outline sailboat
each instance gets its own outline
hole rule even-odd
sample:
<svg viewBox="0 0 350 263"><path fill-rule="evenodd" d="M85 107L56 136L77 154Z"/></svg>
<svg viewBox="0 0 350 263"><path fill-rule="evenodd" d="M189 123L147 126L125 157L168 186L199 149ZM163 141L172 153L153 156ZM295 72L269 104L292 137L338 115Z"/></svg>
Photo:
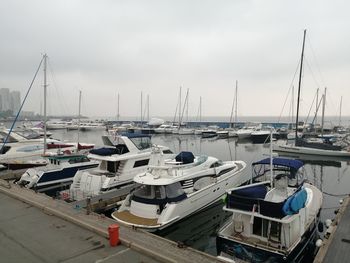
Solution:
<svg viewBox="0 0 350 263"><path fill-rule="evenodd" d="M302 48L300 68L299 75L298 90L297 105L296 124L295 137L295 141L294 145L290 145L274 144L273 150L277 152L283 152L292 153L305 154L325 156L350 157L350 152L342 150L341 147L337 146L328 143L323 143L308 142L303 138L299 138L298 135L299 114L300 94L303 64L306 30L304 30L303 43ZM323 117L324 119L325 94L323 96Z"/></svg>

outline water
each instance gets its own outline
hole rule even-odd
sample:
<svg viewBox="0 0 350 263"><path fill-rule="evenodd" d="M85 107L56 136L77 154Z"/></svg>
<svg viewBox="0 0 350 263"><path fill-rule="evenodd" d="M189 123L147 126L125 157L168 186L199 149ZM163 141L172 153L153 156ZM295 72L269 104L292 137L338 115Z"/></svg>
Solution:
<svg viewBox="0 0 350 263"><path fill-rule="evenodd" d="M158 135L154 135L152 138L153 143L167 146L175 152L183 150L191 151L196 154L202 154L211 155L224 160L242 160L247 163L247 167L244 172L247 176L251 176L251 163L269 156L269 145L253 144L248 141L238 141L235 139L202 139L198 136ZM334 211L340 206L339 200L350 193L350 168L349 170L350 160L327 158L312 158L305 156L297 156L305 161L305 172L309 181L321 189L324 194L323 204L323 208L321 212L321 220L331 219L335 216ZM181 221L158 233L158 234L174 241L178 241L192 247L216 256L215 238L217 232L220 228L230 216L230 214L222 210L223 204L219 202L207 209ZM93 131L89 132L80 132L80 142L93 143L97 145L102 145L101 135L104 131ZM78 132L61 130L62 131L53 131L53 137L56 138L69 141L76 141Z"/></svg>

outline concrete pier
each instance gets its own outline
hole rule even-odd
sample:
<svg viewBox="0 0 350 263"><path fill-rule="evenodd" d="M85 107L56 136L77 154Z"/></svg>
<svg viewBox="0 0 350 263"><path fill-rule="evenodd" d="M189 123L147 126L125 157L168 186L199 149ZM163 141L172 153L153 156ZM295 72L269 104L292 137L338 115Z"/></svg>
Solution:
<svg viewBox="0 0 350 263"><path fill-rule="evenodd" d="M142 230L120 226L120 239L122 245L115 248L108 247L108 226L117 222L109 218L93 213L87 214L85 209L73 209L69 204L12 184L2 180L0 184L0 199L2 210L0 220L3 222L0 227L2 237L0 242L10 244L1 248L5 252L0 254L0 258L8 258L3 262L19 262L25 258L27 262L158 262L223 262L215 257L188 247L179 247L176 243ZM63 246L59 251L54 251L58 246ZM17 249L21 252L16 253Z"/></svg>
<svg viewBox="0 0 350 263"><path fill-rule="evenodd" d="M350 229L349 225L350 221L350 211L349 207L350 203L350 196L344 199L342 206L339 209L337 214L330 227L326 231L323 241L323 243L316 256L314 260L314 263L330 262L335 263L349 262L350 254Z"/></svg>

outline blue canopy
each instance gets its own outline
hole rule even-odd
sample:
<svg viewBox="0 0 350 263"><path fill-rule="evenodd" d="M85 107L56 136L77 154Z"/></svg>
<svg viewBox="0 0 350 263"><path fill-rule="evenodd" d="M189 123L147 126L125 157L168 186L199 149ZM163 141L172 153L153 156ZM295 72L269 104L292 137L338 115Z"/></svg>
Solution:
<svg viewBox="0 0 350 263"><path fill-rule="evenodd" d="M146 137L151 138L151 136L147 134L135 133L131 133L123 132L125 133L120 133L121 136L125 136L129 138L144 138Z"/></svg>
<svg viewBox="0 0 350 263"><path fill-rule="evenodd" d="M298 160L289 159L285 158L273 158L273 165L277 165L282 166L293 168L297 170L301 167L303 166L303 162ZM270 164L270 158L267 158L260 161L254 163L251 165L268 164L266 165Z"/></svg>
<svg viewBox="0 0 350 263"><path fill-rule="evenodd" d="M184 151L180 152L175 158L175 160L178 162L183 162L181 163L185 164L193 163L195 157L194 156L192 152Z"/></svg>

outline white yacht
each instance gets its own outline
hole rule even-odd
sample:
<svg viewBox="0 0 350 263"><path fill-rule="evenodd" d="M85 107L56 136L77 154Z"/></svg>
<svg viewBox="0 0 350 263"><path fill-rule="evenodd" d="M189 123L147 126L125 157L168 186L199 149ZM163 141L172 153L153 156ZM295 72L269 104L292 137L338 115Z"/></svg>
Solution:
<svg viewBox="0 0 350 263"><path fill-rule="evenodd" d="M69 192L69 198L73 200L81 200L90 197L112 192L124 187L133 187L133 177L137 174L146 170L150 159L152 143L149 135L139 134L127 133L119 135L120 134L105 136L103 138L104 144L110 146L92 150L88 156L91 160L96 160L100 162L98 168L87 171L78 171L74 177ZM167 147L159 146L163 154L173 154Z"/></svg>
<svg viewBox="0 0 350 263"><path fill-rule="evenodd" d="M0 131L0 140L1 146L0 161L11 160L21 158L33 157L42 155L44 148L44 138L32 139L28 139L15 132L12 131L8 137L5 146L3 143L9 132L6 128ZM46 141L47 150L46 154L57 154L58 151L67 151L71 152L76 150L78 146L80 151L80 149L87 149L95 147L93 144L82 144L70 143L62 142L58 140L48 138Z"/></svg>
<svg viewBox="0 0 350 263"><path fill-rule="evenodd" d="M236 131L236 135L237 135L239 139L247 139L251 138L251 134L255 131L261 130L261 124L248 124L246 125L240 129Z"/></svg>
<svg viewBox="0 0 350 263"><path fill-rule="evenodd" d="M315 249L315 243L318 237L317 232L317 224L322 204L322 193L318 188L304 181L300 169L304 164L300 161L283 158L272 158L272 169L277 175L271 174L271 159L267 158L253 164L255 174L263 181L240 187L233 188L227 191L225 210L233 213L232 218L220 230L217 237L217 252L219 256L232 260L242 260L252 262L308 262L307 256L312 256ZM272 179L268 180L261 178L267 175Z"/></svg>
<svg viewBox="0 0 350 263"><path fill-rule="evenodd" d="M225 192L227 188L243 184L247 179L242 171L245 169L246 165L243 161L221 161L214 157L202 156L195 156L190 152L182 152L173 159L168 159L160 153L159 149L154 148L149 166L146 172L141 173L135 176L134 180L137 185L136 189L128 195L121 206L118 211L113 213L112 217L121 223L129 226L138 227L153 231L164 228L218 201Z"/></svg>
<svg viewBox="0 0 350 263"><path fill-rule="evenodd" d="M154 132L158 134L172 133L172 125L168 124L163 124L159 126L160 127L154 129Z"/></svg>

